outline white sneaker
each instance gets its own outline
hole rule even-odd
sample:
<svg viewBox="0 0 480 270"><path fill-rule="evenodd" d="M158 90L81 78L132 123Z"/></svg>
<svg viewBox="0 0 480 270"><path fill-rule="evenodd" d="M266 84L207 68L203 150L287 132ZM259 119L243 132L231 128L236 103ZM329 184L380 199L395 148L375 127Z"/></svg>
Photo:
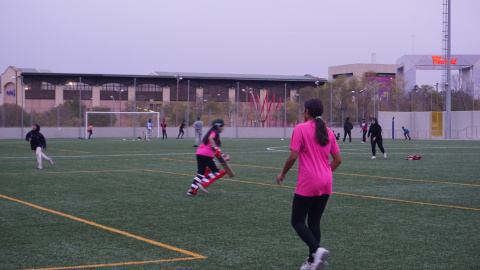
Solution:
<svg viewBox="0 0 480 270"><path fill-rule="evenodd" d="M374 156L372 156L371 159L376 159L376 157Z"/></svg>
<svg viewBox="0 0 480 270"><path fill-rule="evenodd" d="M197 183L198 188L204 192L206 193L210 193L209 192L202 184L203 183Z"/></svg>
<svg viewBox="0 0 480 270"><path fill-rule="evenodd" d="M329 257L330 253L329 251L325 249L320 247L320 249L319 247L314 255L314 263L312 264L310 269L315 270L324 270L327 264L326 259Z"/></svg>
<svg viewBox="0 0 480 270"><path fill-rule="evenodd" d="M54 163L52 159L53 158L49 158L49 161L52 166Z"/></svg>
<svg viewBox="0 0 480 270"><path fill-rule="evenodd" d="M306 260L304 263L303 263L300 269L301 270L310 270L312 269L311 266L308 261L308 256Z"/></svg>
<svg viewBox="0 0 480 270"><path fill-rule="evenodd" d="M41 170L42 169L44 168L41 166L36 167Z"/></svg>
<svg viewBox="0 0 480 270"><path fill-rule="evenodd" d="M385 153L383 154L384 158L387 158L387 154Z"/></svg>
<svg viewBox="0 0 480 270"><path fill-rule="evenodd" d="M199 189L206 193L210 193L209 192L202 184L202 182L201 182L197 180L196 179L195 183L198 187Z"/></svg>
<svg viewBox="0 0 480 270"><path fill-rule="evenodd" d="M365 144L366 143L362 141L361 144Z"/></svg>

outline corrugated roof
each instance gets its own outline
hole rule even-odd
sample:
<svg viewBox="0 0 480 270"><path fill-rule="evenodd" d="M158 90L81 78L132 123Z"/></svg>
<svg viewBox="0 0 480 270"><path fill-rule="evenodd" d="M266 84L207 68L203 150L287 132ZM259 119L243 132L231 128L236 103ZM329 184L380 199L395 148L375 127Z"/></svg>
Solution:
<svg viewBox="0 0 480 270"><path fill-rule="evenodd" d="M263 80L276 81L274 80L283 81L307 81L312 82L319 81L326 81L326 79L315 77L311 75L298 76L294 75L269 75L247 74L234 74L212 73L202 73L180 72L166 72L154 71L149 75L153 75L161 77L174 77L179 76L183 78L202 79L216 79L249 80Z"/></svg>
<svg viewBox="0 0 480 270"><path fill-rule="evenodd" d="M52 71L48 69L44 69L28 68L18 68L18 70L19 70L26 73L52 73Z"/></svg>

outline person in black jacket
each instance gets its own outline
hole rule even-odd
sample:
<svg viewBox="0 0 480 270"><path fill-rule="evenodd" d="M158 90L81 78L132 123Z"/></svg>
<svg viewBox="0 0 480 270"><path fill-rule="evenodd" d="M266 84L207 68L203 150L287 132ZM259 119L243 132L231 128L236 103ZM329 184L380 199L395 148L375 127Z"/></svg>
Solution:
<svg viewBox="0 0 480 270"><path fill-rule="evenodd" d="M377 119L373 118L372 122L369 129L367 136L367 142L371 136L372 155L373 153L373 155L371 159L375 159L376 150L376 146L377 144L380 150L383 154L384 158L387 158L383 145L382 132L381 126L378 123Z"/></svg>
<svg viewBox="0 0 480 270"><path fill-rule="evenodd" d="M349 121L349 117L348 116L344 124L344 134L343 143L344 145L345 141L347 135L348 133L349 138L349 142L351 145L351 131L353 128L353 124Z"/></svg>
<svg viewBox="0 0 480 270"><path fill-rule="evenodd" d="M25 140L30 141L31 149L36 152L36 154L38 165L38 169L42 169L42 158L49 161L53 166L53 162L52 159L45 155L42 151L42 150L46 151L46 142L45 138L41 132L40 134L40 127L38 124L34 124L31 131L26 134Z"/></svg>

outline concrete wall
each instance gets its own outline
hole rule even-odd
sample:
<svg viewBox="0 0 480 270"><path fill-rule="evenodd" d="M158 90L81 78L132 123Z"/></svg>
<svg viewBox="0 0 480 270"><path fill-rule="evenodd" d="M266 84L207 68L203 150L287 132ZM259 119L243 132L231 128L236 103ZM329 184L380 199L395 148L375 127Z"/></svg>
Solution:
<svg viewBox="0 0 480 270"><path fill-rule="evenodd" d="M404 139L402 126L404 126L410 130L410 137L413 139L426 140L445 139L445 131L440 137L432 136L431 131L431 112L386 112L380 111L378 119L379 123L382 127L383 135L384 138L392 138L392 132L396 139ZM451 139L466 140L480 140L480 111L455 111L451 113ZM443 112L443 126L445 129L445 116L446 112ZM394 129L392 129L392 119L394 116Z"/></svg>
<svg viewBox="0 0 480 270"><path fill-rule="evenodd" d="M237 128L233 127L226 127L222 133L222 138L290 138L294 128L264 128L242 127ZM119 138L131 138L142 137L143 128L129 128L107 127L94 127L92 138L116 137ZM41 130L42 134L47 138L79 138L79 127L58 128L42 127ZM31 128L26 126L23 130L20 128L0 128L0 139L22 139ZM167 128L167 134L169 138L176 138L178 134L178 128L172 128ZM361 138L361 130L359 127L355 127L352 131L352 138ZM194 128L187 128L185 132L184 138L194 138ZM343 139L343 129L339 128L333 128L335 133L340 132ZM80 137L85 138L85 128L82 127ZM207 132L209 128L205 127L203 130L203 135ZM152 137L157 138L156 128L152 136ZM160 138L163 136L160 133Z"/></svg>
<svg viewBox="0 0 480 270"><path fill-rule="evenodd" d="M380 111L378 119L379 123L382 127L384 139L391 139L393 134L395 139L404 139L402 128L400 127L404 126L410 130L410 135L412 139L426 140L445 139L445 131L441 137L432 136L430 126L431 125L430 112L386 112ZM461 140L480 140L480 111L463 111L461 112L452 112L451 133L451 138ZM282 128L226 127L222 135L223 138L291 138L293 128ZM132 138L141 137L145 128L137 127L136 129L129 127L94 127L92 138L112 137L123 138ZM80 134L78 127L59 128L55 127L42 127L41 132L48 138L72 138L85 137L85 128L82 127ZM0 128L0 139L22 139L31 128L29 126L22 128ZM170 139L175 139L178 134L178 127L167 128L167 133ZM352 132L352 138L357 139L361 138L362 133L359 126L355 126ZM185 129L185 137L194 138L194 129L192 127ZM333 127L334 133L340 133L342 140L344 133L342 127ZM158 137L156 128L153 134L154 138ZM204 134L209 130L208 126L203 129ZM443 112L443 121L445 121L445 112ZM392 127L392 121L394 116L394 127Z"/></svg>

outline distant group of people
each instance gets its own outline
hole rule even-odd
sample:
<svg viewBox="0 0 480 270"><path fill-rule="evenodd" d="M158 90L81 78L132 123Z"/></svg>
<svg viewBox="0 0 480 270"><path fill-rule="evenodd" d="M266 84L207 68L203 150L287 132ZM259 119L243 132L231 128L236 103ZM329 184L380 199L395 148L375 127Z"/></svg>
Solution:
<svg viewBox="0 0 480 270"><path fill-rule="evenodd" d="M383 145L382 131L380 126L376 118L373 118L369 129L368 124L365 119L362 119L361 129L360 131L362 134L362 139L361 143L364 144L371 138L372 159L376 159L376 147L377 145L385 158L387 158ZM348 116L344 124L344 133L343 144L345 144L346 136L349 135L349 142L351 145L351 130L353 129L353 125L350 120Z"/></svg>
<svg viewBox="0 0 480 270"><path fill-rule="evenodd" d="M368 127L368 122L367 124L366 119L362 119L362 122L360 131L362 134L362 139L361 143L364 144L370 139L371 140L372 154L372 159L376 159L376 147L378 146L384 157L387 158L387 155L383 146L382 129L378 122L377 118L373 118L370 127ZM350 120L348 116L344 124L344 131L343 144L345 144L346 138L348 134L349 140L350 145L351 143L351 130L353 129L353 125ZM408 129L403 126L402 125L402 129L404 133L405 140L411 140L410 133L409 129Z"/></svg>
<svg viewBox="0 0 480 270"><path fill-rule="evenodd" d="M146 126L146 139L149 140L151 139L154 125L153 124L151 119L150 118ZM162 139L168 139L167 130L167 124L164 118L162 121L160 125L162 130ZM177 139L183 139L184 134L184 130L186 126L186 122L184 119L179 127L179 132L177 136Z"/></svg>

